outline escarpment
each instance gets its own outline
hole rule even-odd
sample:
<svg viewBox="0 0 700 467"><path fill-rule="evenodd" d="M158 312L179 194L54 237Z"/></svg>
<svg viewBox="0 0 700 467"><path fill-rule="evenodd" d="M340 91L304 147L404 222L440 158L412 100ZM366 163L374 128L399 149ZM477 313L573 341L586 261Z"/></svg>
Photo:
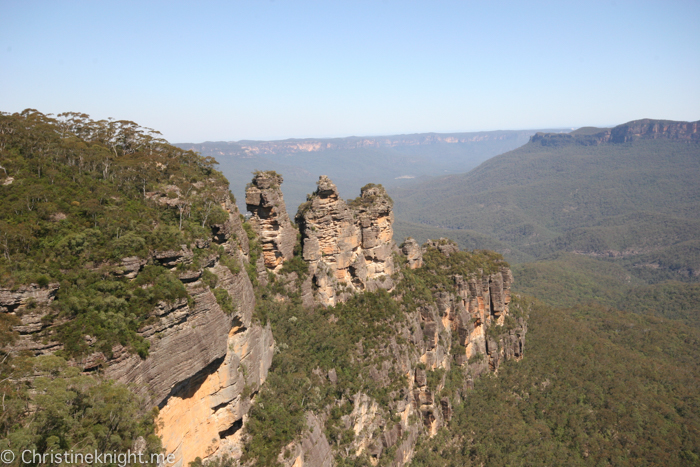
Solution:
<svg viewBox="0 0 700 467"><path fill-rule="evenodd" d="M289 221L281 191L282 177L272 172L257 172L245 196L251 219L245 223L214 160L175 148L129 122L95 122L75 113L54 119L29 110L23 114L0 115L0 151L10 184L0 185L0 343L5 427L26 446L59 446L77 450L133 450L147 439L148 450L171 456L176 466L228 456L240 465L328 466L346 458L357 465L405 465L421 436L431 436L446 423L479 374L497 370L503 361L522 357L526 328L524 312L510 297L511 274L501 257L486 252L463 252L450 242L442 239L421 246L409 239L399 248L394 244L392 201L380 185L367 184L355 200L342 200L335 185L325 176L296 214L298 229ZM98 413L113 388L122 398L109 411L110 427L81 436L56 432L55 425L34 426L46 399L70 407L68 425L79 426L87 413ZM93 405L72 410L89 399Z"/></svg>
<svg viewBox="0 0 700 467"><path fill-rule="evenodd" d="M315 297L318 302L327 306L336 304L356 292L390 289L394 286L391 276L394 272L392 253L394 248L392 223L394 219L391 200L381 186L368 185L363 188L359 197L348 204L340 198L337 188L327 176L321 176L318 182L318 188L299 209L295 219L301 232L303 258L309 265L309 272L316 290Z"/></svg>
<svg viewBox="0 0 700 467"><path fill-rule="evenodd" d="M137 330L148 346L148 354L145 358L120 343L107 350L95 348L97 339L89 335L83 336L89 346L83 356L71 359L70 363L88 373L100 372L104 377L128 384L144 402L144 409L159 407L159 432L166 455L173 455L174 465L185 466L196 458L224 452L240 454L241 445L239 429L255 394L265 380L271 363L274 343L270 327L252 321L255 299L254 289L245 267L249 259L249 244L238 209L230 200L226 190L221 189L216 201L226 213L226 218L212 228L212 235L176 249L151 251L147 258L127 257L115 264L99 265L102 272L125 281L138 282L155 267L165 268L182 283L187 295L173 300L162 300L150 311L147 323ZM64 350L64 344L57 339L63 319L46 320L54 311L51 307L59 290L58 282L42 286L31 284L13 289L0 289L0 311L15 318L13 342L4 349L11 353L30 352L35 355L50 355Z"/></svg>
<svg viewBox="0 0 700 467"><path fill-rule="evenodd" d="M307 403L307 410L292 409L280 419L296 416L307 429L302 436L278 447L276 460L286 466L327 466L346 461L361 465L407 465L412 458L415 445L422 436L432 437L451 420L455 406L461 404L481 374L497 371L504 361L522 359L525 344L527 309L513 302L510 290L513 280L509 266L496 253L460 251L456 244L446 239L430 241L421 247L410 238L393 258L394 285L390 294L382 289L349 295L334 305L324 304L306 318L299 318L304 313L290 301L286 306L275 305L274 334L292 360L302 355L309 370L302 390L289 386L262 388L270 393L264 407L276 399L283 399L286 407ZM261 430L273 429L274 422L264 422L272 415L259 406L253 415L256 421L251 433L251 453L261 452L255 445ZM331 206L338 202L333 189L322 179L317 194L327 193ZM320 244L333 246L331 229L316 231ZM337 206L326 212L331 219L347 219ZM335 232L352 232L351 228L338 222ZM284 370L276 369L278 381L284 381ZM313 352L319 345L323 349L318 356ZM304 341L297 340L296 335L305 335ZM337 355L329 360L323 356ZM264 457L257 457L265 465Z"/></svg>
<svg viewBox="0 0 700 467"><path fill-rule="evenodd" d="M700 141L700 121L688 122L647 119L633 121L607 129L584 128L570 133L537 133L531 137L531 142L546 146L560 146L574 144L589 146L594 146L609 143L618 144L641 140L671 139L682 141L695 142Z"/></svg>

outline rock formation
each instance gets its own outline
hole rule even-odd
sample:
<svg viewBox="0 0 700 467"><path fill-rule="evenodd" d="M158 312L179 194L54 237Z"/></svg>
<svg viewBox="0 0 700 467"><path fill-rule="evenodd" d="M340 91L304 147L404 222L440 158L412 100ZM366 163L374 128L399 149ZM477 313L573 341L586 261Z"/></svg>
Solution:
<svg viewBox="0 0 700 467"><path fill-rule="evenodd" d="M392 257L393 244L393 219L392 202L383 187L370 184L362 188L360 196L348 204L340 198L336 187L328 177L321 176L315 193L300 207L296 217L302 236L303 259L309 263L309 270L317 289L316 298L319 303L328 306L344 300L353 293L364 291L372 291L380 288L389 289L394 285L391 276L395 270Z"/></svg>
<svg viewBox="0 0 700 467"><path fill-rule="evenodd" d="M266 378L272 359L274 344L271 329L252 321L255 298L253 287L244 268L235 274L216 259L204 266L218 278L217 288L223 288L233 299L236 309L229 315L223 312L209 287L199 280L185 284L195 306L186 310L168 330L158 331L153 329L155 339L151 338L151 354L148 359L134 362L134 357L129 357L130 364L112 365L105 372L122 381L143 381L160 408L159 421L162 425L159 432L166 454L174 454L176 467L186 466L197 457L205 459L210 456L224 454L240 457L242 444L239 431L252 402L252 398ZM229 219L215 230L214 240L223 245L225 253L241 264L247 260L248 244L238 210L233 203L224 203L223 207L229 211ZM164 369L159 373L152 373L155 367ZM161 327L165 320L161 316ZM153 378L144 380L144 376Z"/></svg>
<svg viewBox="0 0 700 467"><path fill-rule="evenodd" d="M546 146L559 146L571 144L577 144L587 146L609 143L617 144L640 140L663 139L672 139L686 141L700 141L700 121L690 122L646 119L632 121L609 129L591 129L591 132L581 133L574 132L570 134L566 133L537 133L531 137L531 141Z"/></svg>
<svg viewBox="0 0 700 467"><path fill-rule="evenodd" d="M406 386L396 392L402 395L387 406L361 392L337 400L336 405L347 407L346 415L342 416L343 427L353 433L352 443L338 451L345 457L367 458L373 466L389 455L382 465L402 466L410 463L416 443L421 436L434 436L453 416L453 406L466 397L476 378L485 372L496 372L505 360L522 358L526 329L523 310L512 310L510 288L512 281L511 270L497 259L488 264L488 272L476 269L471 274L452 274L450 289L432 290L434 302L423 303L415 309L406 308L406 318L396 331L396 335L373 349L372 354L378 356L380 363L363 350L360 342L355 358L367 360L369 377L382 387L395 383L391 375L407 375ZM317 424L323 423L323 415L308 415L307 422L311 431L299 440L283 449L278 460L288 467L319 467L331 465L328 454L328 441L318 433ZM469 253L462 252L451 240L428 241L417 253L413 240L404 243L402 253L413 260L408 265L408 271L414 271L427 266L415 264L417 259L430 258L439 270L453 261L470 261ZM463 375L463 382L446 397L442 392L445 387L447 374L454 368L461 369L453 375ZM319 384L336 384L337 375L334 369L326 374L318 371Z"/></svg>
<svg viewBox="0 0 700 467"><path fill-rule="evenodd" d="M264 266L274 271L279 270L284 262L292 258L294 246L296 242L296 232L288 216L280 187L283 181L283 177L273 172L269 171L257 173L246 190L246 207L252 214L250 224L259 236L263 251Z"/></svg>
<svg viewBox="0 0 700 467"><path fill-rule="evenodd" d="M109 355L96 351L72 363L86 371L101 370L106 377L131 385L149 407L159 406L158 429L166 455L174 454L176 467L183 467L196 458L209 459L225 454L241 459L247 415L257 392L265 382L275 349L272 328L254 321L255 289L244 266L251 259L250 246L237 208L223 192L218 202L230 214L224 222L213 226L211 236L171 250L150 252L148 258L130 257L99 267L125 281L136 279L146 263L169 268L184 285L189 297L169 302L161 301L151 312L151 319L137 332L150 343L148 358L142 358L117 344ZM402 305L399 286L397 299L406 317L392 327L394 334L365 355L360 341L356 358L367 363L367 377L382 388L394 385L403 377L388 406L362 392L344 394L335 404L345 406L342 423L353 435L345 456L366 456L374 465L384 456L392 456L389 464L399 466L409 463L420 435L434 435L452 417L454 404L459 403L480 373L497 372L502 361L521 358L527 329L523 315L512 312L510 289L513 279L510 269L499 259L484 261L486 270L471 267L446 276L450 282L430 289L431 299ZM301 287L301 300L308 305L332 306L356 293L393 289L403 275L427 273L421 268L433 267L429 275L437 274L462 260L466 264L473 258L446 239L427 242L423 247L409 237L399 250L393 242L392 201L381 186L366 185L358 198L347 203L339 197L337 187L323 175L314 194L300 207L296 218L302 235L302 255L310 271L305 281L302 272L275 275L276 284L291 294ZM297 234L287 215L279 185L283 179L272 172L258 173L247 190L246 201L263 253L257 268L259 274L266 269L279 272L284 261L291 259ZM0 288L0 312L13 314L20 323L12 327L19 337L11 346L12 352L29 351L36 355L51 354L62 347L52 339L51 327L62 323L42 320L58 291L58 284L31 285L12 290ZM317 467L333 465L337 445L329 443L324 431L328 413L308 411L306 415L307 432L281 450L279 462L288 467ZM462 386L445 397L445 375L452 368L461 368ZM314 384L342 385L341 374L334 367L318 374ZM221 288L233 301L233 310L226 311L215 293ZM399 271L392 254L404 254L408 267ZM289 298L278 294L275 299L283 302Z"/></svg>
<svg viewBox="0 0 700 467"><path fill-rule="evenodd" d="M409 269L415 269L421 267L423 262L422 253L421 247L415 239L408 237L404 242L401 247L401 251L406 257L408 263Z"/></svg>
<svg viewBox="0 0 700 467"><path fill-rule="evenodd" d="M129 384L145 400L144 410L159 406L159 433L167 454L175 454L175 466L185 466L197 457L205 458L213 454L226 453L239 457L241 445L239 429L252 403L252 398L266 378L272 359L274 343L270 326L264 327L252 320L255 298L253 286L243 266L236 273L222 263L242 265L249 260L248 241L238 209L229 199L227 190L222 189L218 201L229 215L226 221L213 227L212 238L196 240L193 245L182 245L180 249L151 252L148 258L128 257L115 264L100 264L101 269L125 280L134 280L148 261L176 272L190 297L169 303L162 301L151 311L152 319L137 332L150 343L148 358L144 359L120 345L114 345L110 356L98 350L70 363L89 373L100 368L105 377ZM63 348L55 339L55 329L64 321L43 319L50 311L50 305L59 291L58 282L42 286L32 284L12 289L0 289L0 312L12 315L19 323L11 327L18 337L6 349L13 353L27 351L36 356L51 354ZM225 313L210 287L201 279L205 270L217 277L217 287L225 290L235 304L233 312ZM213 241L223 247L223 252L200 255L200 269L192 270L195 249L208 248ZM84 336L89 345L96 339Z"/></svg>

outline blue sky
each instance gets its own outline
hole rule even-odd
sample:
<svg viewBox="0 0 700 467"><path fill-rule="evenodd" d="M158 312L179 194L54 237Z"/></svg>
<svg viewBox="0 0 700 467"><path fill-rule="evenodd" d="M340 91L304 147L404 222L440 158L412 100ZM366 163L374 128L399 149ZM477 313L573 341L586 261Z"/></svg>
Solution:
<svg viewBox="0 0 700 467"><path fill-rule="evenodd" d="M45 113L80 110L96 118L127 119L161 131L170 142L336 136L570 127L617 124L644 117L678 120L700 120L700 1L633 2L617 1L594 2L304 1L60 1L0 0L0 110L10 113L33 107Z"/></svg>

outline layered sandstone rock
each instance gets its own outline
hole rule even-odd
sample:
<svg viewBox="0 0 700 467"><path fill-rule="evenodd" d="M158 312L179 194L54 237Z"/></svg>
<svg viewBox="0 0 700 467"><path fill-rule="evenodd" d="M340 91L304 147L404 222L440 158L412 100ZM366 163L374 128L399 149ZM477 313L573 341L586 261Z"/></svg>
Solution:
<svg viewBox="0 0 700 467"><path fill-rule="evenodd" d="M238 459L242 453L241 429L253 398L266 378L272 360L274 342L270 326L264 327L252 321L255 298L253 287L243 267L236 275L217 261L205 265L218 278L217 287L225 290L233 300L235 310L229 316L221 310L209 287L197 278L192 282L182 279L195 305L182 317L171 333L167 331L155 331L149 358L131 367L128 374L138 377L149 372L145 370L156 365L170 368L169 373L156 376L146 385L161 409L158 417L159 431L166 454L174 455L176 467L186 466L197 457L204 459L224 453ZM223 243L224 254L232 256L240 263L247 261L248 243L237 208L233 203L223 203L222 207L229 209L230 217L217 231L226 234L213 240ZM120 380L127 381L129 376L123 375ZM157 390L167 388L165 395ZM161 317L160 327L165 323Z"/></svg>
<svg viewBox="0 0 700 467"><path fill-rule="evenodd" d="M285 467L331 467L334 463L333 453L326 437L323 431L323 424L321 419L312 412L308 412L305 414L308 430L305 435L300 441L292 443L283 449L278 458L278 462Z"/></svg>
<svg viewBox="0 0 700 467"><path fill-rule="evenodd" d="M368 185L363 188L359 197L348 204L340 198L337 188L327 176L321 176L315 193L300 207L296 218L302 237L303 259L309 263L309 271L317 288L316 299L319 303L328 306L344 300L353 293L364 291L373 291L379 288L389 289L394 286L391 277L395 269L392 257L393 243L393 220L392 201L381 186Z"/></svg>
<svg viewBox="0 0 700 467"><path fill-rule="evenodd" d="M421 433L432 437L453 415L453 404L458 403L473 386L473 380L486 371L497 372L502 361L522 358L527 327L523 317L512 312L510 288L513 280L510 269L504 265L494 271L494 265L490 265L490 272L477 271L467 276L456 274L452 276L453 286L448 290L433 290L434 303L425 303L413 311L408 310L406 322L399 331L396 339L391 339L379 354L387 358L380 369L370 368L369 375L378 382L385 381L390 373L408 375L408 387L402 391L404 398L393 404L391 412L383 411L367 396L355 397L355 407L346 425L355 429L356 435L353 444L356 455L366 451L373 462L386 455L384 451L393 445L396 432L403 434L403 440L393 455L392 465L405 465L410 461L415 444ZM445 374L453 365L462 366L465 377L460 387L454 393L453 399L437 396L445 386ZM423 254L436 252L447 257L460 253L458 247L450 240L428 241L423 248ZM428 373L436 374L435 370L446 370L440 380L431 382ZM401 421L398 426L387 422L393 415L399 415Z"/></svg>
<svg viewBox="0 0 700 467"><path fill-rule="evenodd" d="M401 251L407 259L408 265L410 269L416 269L421 267L423 262L422 251L421 247L415 239L408 237L404 242L401 247Z"/></svg>
<svg viewBox="0 0 700 467"><path fill-rule="evenodd" d="M210 289L199 281L185 285L193 302L193 307L184 300L171 304L162 303L153 313L159 318L157 323L143 329L139 332L151 342L149 357L145 360L134 354L117 358L109 363L104 375L122 382L135 384L135 388L151 400L152 405L162 405L176 385L192 377L212 363L226 356L228 349L228 331L239 322L250 322L254 305L254 295L252 286L245 272L234 275L226 268L218 266L212 269L220 278L222 285L236 301L238 308L235 313L228 315L222 311Z"/></svg>
<svg viewBox="0 0 700 467"><path fill-rule="evenodd" d="M16 290L4 288L0 288L0 312L12 312L24 310L28 308L41 307L48 306L53 300L59 288L59 283L53 283L43 286L32 283L33 284L19 286Z"/></svg>
<svg viewBox="0 0 700 467"><path fill-rule="evenodd" d="M15 335L13 340L5 349L12 353L28 352L36 356L51 354L64 348L62 344L52 339L38 339L37 336L52 324L44 318L51 312L50 307L59 289L59 283L52 283L42 286L33 283L28 285L23 285L14 290L0 287L0 313L9 313L18 324L11 327Z"/></svg>
<svg viewBox="0 0 700 467"><path fill-rule="evenodd" d="M265 267L274 271L279 270L284 262L292 258L294 246L296 242L296 232L288 216L280 187L283 181L283 177L273 172L261 172L256 175L246 190L246 208L253 214L249 222L258 235L262 246L264 263Z"/></svg>
<svg viewBox="0 0 700 467"><path fill-rule="evenodd" d="M158 419L163 424L159 431L166 453L174 455L174 466L185 466L197 457L204 458L226 454L240 459L242 445L240 434L244 419L252 403L252 398L265 380L272 360L274 344L270 327L263 328L257 324L247 328L241 324L230 329L227 341L228 351L222 361L217 361L175 388L164 406L160 411Z"/></svg>

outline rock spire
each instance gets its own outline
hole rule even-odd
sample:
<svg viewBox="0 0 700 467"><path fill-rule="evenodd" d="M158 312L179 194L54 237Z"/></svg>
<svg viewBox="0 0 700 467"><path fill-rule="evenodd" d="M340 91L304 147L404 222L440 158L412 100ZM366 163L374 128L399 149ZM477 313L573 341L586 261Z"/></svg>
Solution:
<svg viewBox="0 0 700 467"><path fill-rule="evenodd" d="M299 209L296 218L302 237L303 259L309 263L309 270L317 287L316 300L323 305L332 306L356 292L375 290L379 288L389 289L393 287L391 276L394 271L392 253L395 246L393 242L393 220L392 201L382 186L370 184L362 188L360 197L347 203L341 199L336 186L327 176L321 176L318 182L318 188Z"/></svg>
<svg viewBox="0 0 700 467"><path fill-rule="evenodd" d="M279 270L284 262L290 260L293 256L293 251L296 240L296 231L292 225L287 213L282 193L280 188L283 181L282 176L272 171L258 172L246 189L246 206L248 211L252 213L250 223L260 238L263 251L264 266L274 271Z"/></svg>

